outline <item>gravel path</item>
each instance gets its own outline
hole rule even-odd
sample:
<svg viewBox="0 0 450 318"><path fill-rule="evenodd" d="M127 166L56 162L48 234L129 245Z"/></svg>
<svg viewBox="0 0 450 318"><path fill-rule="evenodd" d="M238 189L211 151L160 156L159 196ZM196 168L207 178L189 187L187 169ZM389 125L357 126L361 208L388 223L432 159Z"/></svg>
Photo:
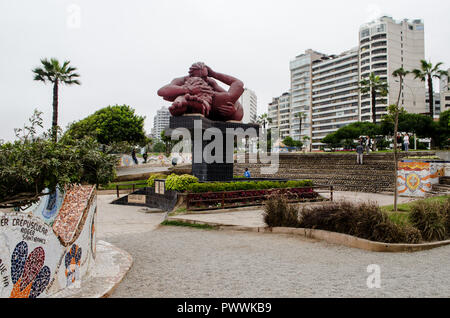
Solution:
<svg viewBox="0 0 450 318"><path fill-rule="evenodd" d="M103 239L130 253L134 260L133 266L111 297L286 297L290 298L305 297L450 297L450 246L422 252L394 254L369 252L287 235L205 230L177 227L156 227L165 215L144 213L141 208L109 206L107 196L99 196L99 239ZM381 289L368 289L366 282L368 277L367 268L372 263L381 267Z"/></svg>
<svg viewBox="0 0 450 318"><path fill-rule="evenodd" d="M429 251L411 254L399 254L375 253L312 241L286 235L199 230L187 228L164 227L153 231L136 235L117 236L107 241L131 253L134 259L133 267L111 297L289 297L450 297L450 246ZM371 264L378 264L381 268L381 289L368 289L366 282L368 277L367 268Z"/></svg>

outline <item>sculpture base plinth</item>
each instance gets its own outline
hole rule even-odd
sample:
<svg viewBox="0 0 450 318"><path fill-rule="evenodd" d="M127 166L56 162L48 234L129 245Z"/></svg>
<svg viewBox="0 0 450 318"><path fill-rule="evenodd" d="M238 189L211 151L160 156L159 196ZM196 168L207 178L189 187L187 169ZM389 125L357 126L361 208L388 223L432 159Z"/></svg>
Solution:
<svg viewBox="0 0 450 318"><path fill-rule="evenodd" d="M258 136L259 124L245 124L238 122L231 122L215 121L199 116L183 116L179 117L171 117L169 126L170 130L174 130L178 128L184 128L189 130L191 135L192 153L192 174L198 178L200 182L211 181L233 181L234 152L234 137L230 133L229 128L233 130L241 128L245 131L250 128L254 129L257 137ZM206 146L215 140L204 140L204 132L210 128L215 128L220 130L222 140L221 149L215 149L212 155L204 152ZM218 156L215 155L218 150Z"/></svg>

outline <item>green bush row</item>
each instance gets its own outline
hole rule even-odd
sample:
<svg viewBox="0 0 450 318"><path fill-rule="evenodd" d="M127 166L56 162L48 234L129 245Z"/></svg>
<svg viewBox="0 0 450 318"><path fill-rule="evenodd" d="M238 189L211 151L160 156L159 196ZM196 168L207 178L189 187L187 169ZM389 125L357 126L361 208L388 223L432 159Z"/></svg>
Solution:
<svg viewBox="0 0 450 318"><path fill-rule="evenodd" d="M282 188L299 188L304 187L313 186L313 182L309 180L304 180L296 181L292 180L292 181L281 182L275 181L259 181L237 182L224 182L202 183L193 183L188 186L187 190L194 193L215 192L250 190L279 189Z"/></svg>

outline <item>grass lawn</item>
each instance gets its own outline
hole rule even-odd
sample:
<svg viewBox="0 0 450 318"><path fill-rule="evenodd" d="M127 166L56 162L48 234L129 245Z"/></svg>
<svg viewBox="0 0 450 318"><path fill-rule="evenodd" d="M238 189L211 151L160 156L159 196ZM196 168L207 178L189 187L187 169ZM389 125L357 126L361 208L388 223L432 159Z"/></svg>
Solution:
<svg viewBox="0 0 450 318"><path fill-rule="evenodd" d="M166 220L161 223L161 225L168 226L172 226L189 227L206 230L214 230L217 228L215 227L210 225L204 224L194 224L181 221L172 221Z"/></svg>
<svg viewBox="0 0 450 318"><path fill-rule="evenodd" d="M99 190L116 190L116 185L119 185L119 189L131 189L133 184L146 183L142 185L136 185L135 188L137 189L141 188L145 188L147 186L146 184L147 180L138 180L136 181L127 181L111 183L107 185L99 186Z"/></svg>
<svg viewBox="0 0 450 318"><path fill-rule="evenodd" d="M387 212L390 219L395 223L402 225L410 225L409 218L409 213L413 204L417 202L429 202L436 201L443 202L450 198L450 195L444 195L446 196L441 196L428 198L423 200L414 201L409 203L399 204L397 206L398 212L393 212L393 205L381 207L382 211Z"/></svg>

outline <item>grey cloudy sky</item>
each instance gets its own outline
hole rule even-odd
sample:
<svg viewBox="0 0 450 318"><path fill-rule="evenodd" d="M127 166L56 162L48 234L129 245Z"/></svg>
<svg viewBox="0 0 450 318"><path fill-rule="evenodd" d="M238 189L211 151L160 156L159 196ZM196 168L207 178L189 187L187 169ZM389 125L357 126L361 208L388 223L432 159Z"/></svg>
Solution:
<svg viewBox="0 0 450 318"><path fill-rule="evenodd" d="M60 91L60 125L65 128L68 123L82 118L105 106L116 104L127 104L135 108L138 114L146 116L145 129L149 134L156 110L167 104L155 92L175 77L187 75L188 68L193 62L203 61L214 69L241 78L247 87L255 91L258 98L258 113L264 113L271 98L289 90L289 61L309 48L328 54L335 54L357 46L359 26L381 15L389 15L398 20L419 18L425 21L426 58L435 63L441 61L450 68L449 14L450 2L446 0L404 0L338 1L332 0L310 1L278 0L263 1L249 0L141 0L38 0L0 0L0 139L10 140L14 138L14 128L22 127L36 107L43 112L46 128L50 128L52 107L52 86L33 81L32 69L40 64L42 57L55 57L61 60L68 60L79 69L82 85L77 87L63 87Z"/></svg>

